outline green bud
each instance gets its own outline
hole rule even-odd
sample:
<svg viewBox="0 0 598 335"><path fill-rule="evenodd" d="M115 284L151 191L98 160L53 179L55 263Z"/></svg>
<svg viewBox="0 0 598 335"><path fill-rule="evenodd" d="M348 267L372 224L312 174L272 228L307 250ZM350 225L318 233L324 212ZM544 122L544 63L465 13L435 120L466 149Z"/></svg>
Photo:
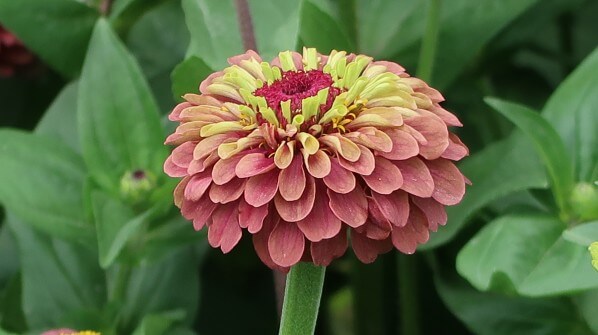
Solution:
<svg viewBox="0 0 598 335"><path fill-rule="evenodd" d="M598 269L598 242L595 242L590 245L589 250L591 254L592 260L592 264L597 271Z"/></svg>
<svg viewBox="0 0 598 335"><path fill-rule="evenodd" d="M148 172L143 170L127 171L121 179L120 186L120 192L124 198L134 203L138 203L147 199L151 191L155 186L156 181L154 176Z"/></svg>
<svg viewBox="0 0 598 335"><path fill-rule="evenodd" d="M584 183L578 183L573 190L571 198L571 205L574 212L579 218L583 221L598 219L598 187L596 184Z"/></svg>

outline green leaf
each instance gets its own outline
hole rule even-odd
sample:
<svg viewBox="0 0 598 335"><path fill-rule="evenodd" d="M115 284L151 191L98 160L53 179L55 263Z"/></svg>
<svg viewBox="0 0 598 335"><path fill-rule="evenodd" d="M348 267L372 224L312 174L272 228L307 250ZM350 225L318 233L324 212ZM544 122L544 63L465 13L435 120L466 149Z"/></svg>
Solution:
<svg viewBox="0 0 598 335"><path fill-rule="evenodd" d="M2 225L0 228L0 255L2 255L2 260L0 263L0 290L8 280L17 272L19 268L19 264L17 254L16 246L14 242L14 239L11 235L6 225Z"/></svg>
<svg viewBox="0 0 598 335"><path fill-rule="evenodd" d="M97 233L99 258L100 265L104 270L113 264L129 240L134 237L138 230L147 220L148 214L151 210L137 217L134 212L120 201L114 199L99 191L93 191L91 197Z"/></svg>
<svg viewBox="0 0 598 335"><path fill-rule="evenodd" d="M65 327L91 327L91 325L77 324L80 313L96 311L104 304L106 293L104 274L97 265L97 256L85 246L62 242L36 231L9 213L7 222L15 235L19 250L22 268L23 307L26 312L26 317L29 327L33 329L45 329Z"/></svg>
<svg viewBox="0 0 598 335"><path fill-rule="evenodd" d="M355 46L353 42L342 28L340 24L324 6L319 5L312 0L304 0L301 7L300 16L300 36L302 41L305 46L314 47L321 53L325 54L334 49L348 51L348 52L355 51Z"/></svg>
<svg viewBox="0 0 598 335"><path fill-rule="evenodd" d="M464 160L459 166L462 172L472 181L472 185L468 187L464 198L460 204L447 208L448 222L446 226L440 228L438 232L432 234L429 242L421 246L422 250L430 249L448 242L461 230L471 217L481 208L493 202L519 191L536 188L547 188L547 180L540 161L529 143L521 143L524 139L520 133L515 133L507 139L494 144Z"/></svg>
<svg viewBox="0 0 598 335"><path fill-rule="evenodd" d="M205 0L182 0L183 9L185 13L185 20L191 35L191 41L187 55L194 55L203 59L210 68L216 69L220 69L227 66L226 58L242 53L242 43L239 31L235 9L232 0L209 1Z"/></svg>
<svg viewBox="0 0 598 335"><path fill-rule="evenodd" d="M257 48L261 56L265 61L269 61L278 55L279 51L294 50L297 45L299 36L299 15L301 0L288 0L284 1L276 0L262 0L258 1L249 1L256 40Z"/></svg>
<svg viewBox="0 0 598 335"><path fill-rule="evenodd" d="M121 317L125 325L133 326L138 324L145 315L167 311L180 310L186 311L184 323L190 324L195 316L198 305L199 289L199 278L197 268L197 259L192 248L179 248L170 250L160 261L151 263L141 263L138 267L134 268L129 282L124 304L121 309Z"/></svg>
<svg viewBox="0 0 598 335"><path fill-rule="evenodd" d="M486 226L472 239L466 244L457 257L457 271L479 290L495 290L505 292L516 292L522 295L533 296L547 296L598 287L598 278L590 266L591 262L587 247L577 245L563 240L560 236L565 225L557 219L548 216L532 215L510 215L494 220Z"/></svg>
<svg viewBox="0 0 598 335"><path fill-rule="evenodd" d="M596 301L598 301L598 290L591 290L582 293L578 295L573 298L579 309L581 314L585 319L589 326L592 330L594 334L598 334L598 319L596 316Z"/></svg>
<svg viewBox="0 0 598 335"><path fill-rule="evenodd" d="M83 211L82 194L85 173L82 161L72 150L61 143L45 137L14 130L2 129L0 133L0 184L0 201L20 218L51 235L85 243L93 242L93 227L85 219Z"/></svg>
<svg viewBox="0 0 598 335"><path fill-rule="evenodd" d="M585 323L579 316L575 305L569 300L562 298L549 298L537 299L508 296L485 292L479 292L464 284L455 280L437 279L436 286L440 296L450 311L460 319L474 334L485 335L515 335L548 334L588 335L592 334Z"/></svg>
<svg viewBox="0 0 598 335"><path fill-rule="evenodd" d="M372 0L370 1L356 1L357 6L359 34L358 33L360 51L371 56L378 56L384 53L386 49L394 47L392 39L396 35L401 33L402 26L405 20L412 16L417 15L416 10L424 12L424 8L420 6L423 2L416 0L405 0L401 1L387 0Z"/></svg>
<svg viewBox="0 0 598 335"><path fill-rule="evenodd" d="M185 312L180 310L176 311L168 312L157 314L152 314L145 316L139 326L132 335L161 335L166 334L169 329L176 323L184 319L185 317Z"/></svg>
<svg viewBox="0 0 598 335"><path fill-rule="evenodd" d="M563 233L563 238L568 241L582 245L588 247L592 243L598 241L598 221L594 221L588 223L582 224L566 230Z"/></svg>
<svg viewBox="0 0 598 335"><path fill-rule="evenodd" d="M596 48L559 87L546 104L543 110L543 116L551 123L565 143L566 150L573 154L574 170L578 180L592 182L598 180L598 132L596 128L598 124L598 114L595 109L598 104L598 78L595 74L598 70L598 48Z"/></svg>
<svg viewBox="0 0 598 335"><path fill-rule="evenodd" d="M92 176L103 188L117 194L121 178L126 172L141 169L158 176L162 175L162 165L167 153L163 143L163 136L156 104L138 65L104 19L100 19L94 30L79 85L78 120L84 159Z"/></svg>
<svg viewBox="0 0 598 335"><path fill-rule="evenodd" d="M177 65L171 75L172 81L172 91L174 96L178 101L182 101L182 96L187 93L198 93L199 85L209 74L213 72L211 68L202 60L194 55L190 57L178 65Z"/></svg>
<svg viewBox="0 0 598 335"><path fill-rule="evenodd" d="M502 30L539 0L487 0L483 1L455 0L448 3L442 2L440 29L435 60L435 69L432 84L438 88L447 88L465 68L471 64L475 57L479 55L486 44ZM388 58L395 59L407 68L408 72L415 73L420 45L425 26L426 5L430 2L419 1L416 8L410 10L412 14L405 18L401 25L392 38L386 40L386 48L378 56L382 58Z"/></svg>
<svg viewBox="0 0 598 335"><path fill-rule="evenodd" d="M36 127L36 133L46 136L50 136L60 140L77 152L81 151L80 147L78 130L77 129L77 107L78 85L78 81L73 81L65 86L45 113Z"/></svg>
<svg viewBox="0 0 598 335"><path fill-rule="evenodd" d="M553 193L557 203L563 214L568 214L569 206L568 202L574 183L573 169L569 155L559 135L549 123L539 114L524 106L492 98L486 98L485 101L491 106L519 127L532 141L537 151L541 157L548 172L550 179Z"/></svg>
<svg viewBox="0 0 598 335"><path fill-rule="evenodd" d="M64 75L72 77L79 73L93 26L99 15L97 11L80 2L71 0L54 0L50 1L24 0L15 1L11 0L0 0L0 22L19 37L24 43L48 64Z"/></svg>

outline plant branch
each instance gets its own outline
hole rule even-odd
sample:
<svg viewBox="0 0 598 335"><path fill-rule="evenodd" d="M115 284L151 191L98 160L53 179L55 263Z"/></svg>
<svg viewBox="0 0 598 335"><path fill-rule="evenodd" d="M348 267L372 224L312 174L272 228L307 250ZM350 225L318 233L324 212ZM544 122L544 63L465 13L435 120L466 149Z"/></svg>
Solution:
<svg viewBox="0 0 598 335"><path fill-rule="evenodd" d="M257 47L253 27L252 19L249 6L247 0L235 0L236 11L243 44L243 48L246 50L253 50L257 52Z"/></svg>

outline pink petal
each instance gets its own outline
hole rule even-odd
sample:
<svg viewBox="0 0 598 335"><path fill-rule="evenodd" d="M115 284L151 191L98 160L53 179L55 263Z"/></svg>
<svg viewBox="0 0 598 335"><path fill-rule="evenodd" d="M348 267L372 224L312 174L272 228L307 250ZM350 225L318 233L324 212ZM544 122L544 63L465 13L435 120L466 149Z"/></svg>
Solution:
<svg viewBox="0 0 598 335"><path fill-rule="evenodd" d="M443 153L441 157L455 161L461 160L465 156L469 155L469 150L463 143L458 136L452 133L449 133L449 145Z"/></svg>
<svg viewBox="0 0 598 335"><path fill-rule="evenodd" d="M389 239L379 241L370 239L352 229L351 234L351 240L352 248L355 254L360 261L364 263L371 263L375 261L378 255L389 251L392 249L392 245L389 241Z"/></svg>
<svg viewBox="0 0 598 335"><path fill-rule="evenodd" d="M176 206L180 208L184 199L184 193L187 185L191 178L190 176L186 176L178 183L173 192L174 203Z"/></svg>
<svg viewBox="0 0 598 335"><path fill-rule="evenodd" d="M361 187L357 186L350 192L346 194L339 194L330 190L326 190L330 200L329 204L331 209L336 216L351 227L358 227L366 222L368 215L368 205L366 196Z"/></svg>
<svg viewBox="0 0 598 335"><path fill-rule="evenodd" d="M262 229L263 224L264 220L268 214L268 205L264 205L260 207L254 207L250 205L242 198L239 203L239 225L243 228L247 228L250 233L254 234Z"/></svg>
<svg viewBox="0 0 598 335"><path fill-rule="evenodd" d="M439 225L445 225L447 221L447 214L444 206L432 198L427 198L411 197L411 199L416 206L423 212L427 219L428 223L428 229L432 231L437 231Z"/></svg>
<svg viewBox="0 0 598 335"><path fill-rule="evenodd" d="M209 173L198 173L200 174L193 175L189 181L184 191L184 197L189 200L196 201L200 199L211 184L212 183L212 179Z"/></svg>
<svg viewBox="0 0 598 335"><path fill-rule="evenodd" d="M419 154L428 160L435 159L441 156L449 144L448 137L448 130L446 125L440 118L433 114L422 110L418 110L422 115L406 118L404 122L422 134L427 139L427 144L420 144L420 149Z"/></svg>
<svg viewBox="0 0 598 335"><path fill-rule="evenodd" d="M194 174L199 173L204 171L215 163L220 160L220 159L216 150L206 157L199 159L195 159L192 161L187 169L188 174Z"/></svg>
<svg viewBox="0 0 598 335"><path fill-rule="evenodd" d="M333 260L340 257L344 254L346 250L348 245L347 240L347 235L345 231L341 231L340 233L331 238L322 240L318 242L312 242L310 248L311 253L314 264L320 266L328 266L331 262Z"/></svg>
<svg viewBox="0 0 598 335"><path fill-rule="evenodd" d="M278 178L279 170L273 170L271 171L260 175L254 176L249 178L245 186L244 198L247 203L255 207L260 207L270 202L277 193L278 187Z"/></svg>
<svg viewBox="0 0 598 335"><path fill-rule="evenodd" d="M263 153L252 153L246 155L241 159L237 165L235 170L236 174L239 178L246 178L265 173L275 168L274 159L268 157Z"/></svg>
<svg viewBox="0 0 598 335"><path fill-rule="evenodd" d="M405 131L397 129L390 129L385 132L390 138L392 142L392 148L390 152L382 152L378 154L381 156L393 160L404 160L416 156L419 152L419 146L417 140L409 133Z"/></svg>
<svg viewBox="0 0 598 335"><path fill-rule="evenodd" d="M258 232L254 234L252 240L256 253L262 262L272 269L279 267L275 264L270 255L268 248L268 241L271 233L275 226L277 225L279 218L272 215L268 215L264 220L262 229Z"/></svg>
<svg viewBox="0 0 598 335"><path fill-rule="evenodd" d="M220 247L223 253L229 253L240 240L242 236L242 232L238 222L238 205L235 203L220 206L215 210L212 216L212 223L208 228L208 241L212 247Z"/></svg>
<svg viewBox="0 0 598 335"><path fill-rule="evenodd" d="M329 174L331 170L331 165L330 158L323 150L318 150L315 154L311 155L304 153L304 163L308 171L313 177L318 178L324 178Z"/></svg>
<svg viewBox="0 0 598 335"><path fill-rule="evenodd" d="M406 254L413 254L419 244L427 242L429 235L426 218L422 212L416 207L412 207L410 211L409 222L403 227L393 229L391 236L393 245L400 251Z"/></svg>
<svg viewBox="0 0 598 335"><path fill-rule="evenodd" d="M289 267L297 263L302 257L305 246L305 240L303 234L296 224L280 220L270 235L268 242L268 249L271 257L275 264L284 267Z"/></svg>
<svg viewBox="0 0 598 335"><path fill-rule="evenodd" d="M209 93L207 89L208 86L212 83L215 78L220 77L224 75L224 71L219 71L211 74L205 79L200 83L200 87L199 88L200 92L204 95L208 95Z"/></svg>
<svg viewBox="0 0 598 335"><path fill-rule="evenodd" d="M397 161L392 162L398 167L402 174L403 178L403 184L401 188L407 192L420 197L426 198L432 196L434 189L434 182L426 164L417 157L413 157L407 160Z"/></svg>
<svg viewBox="0 0 598 335"><path fill-rule="evenodd" d="M222 185L229 182L231 180L236 176L235 168L239 161L244 157L245 153L241 153L226 159L221 159L216 162L212 171L212 177L215 184Z"/></svg>
<svg viewBox="0 0 598 335"><path fill-rule="evenodd" d="M357 173L361 175L368 175L372 173L375 167L375 161L374 156L371 151L367 148L361 145L356 145L360 148L361 153L358 160L354 162L349 161L343 158L344 157L339 157L339 162L341 166L350 171Z"/></svg>
<svg viewBox="0 0 598 335"><path fill-rule="evenodd" d="M299 199L305 190L306 184L306 175L303 166L303 162L300 155L295 155L290 165L285 169L280 171L278 178L278 183L280 195L287 201L294 201Z"/></svg>
<svg viewBox="0 0 598 335"><path fill-rule="evenodd" d="M373 127L363 127L354 132L345 133L345 137L350 138L354 143L362 145L370 149L380 152L390 152L393 147L393 143L390 137L384 132Z"/></svg>
<svg viewBox="0 0 598 335"><path fill-rule="evenodd" d="M303 70L303 59L302 55L297 52L293 51L291 53L293 61L297 70ZM282 68L279 57L275 57L271 63L272 66L276 66Z"/></svg>
<svg viewBox="0 0 598 335"><path fill-rule="evenodd" d="M338 162L339 161L331 158L331 170L329 174L322 179L328 188L337 193L345 194L351 191L355 188L356 182L355 177L353 173L343 168Z"/></svg>
<svg viewBox="0 0 598 335"><path fill-rule="evenodd" d="M186 142L175 148L172 152L171 157L173 163L181 167L187 168L192 160L193 158L193 152L198 142Z"/></svg>
<svg viewBox="0 0 598 335"><path fill-rule="evenodd" d="M168 118L171 121L177 121L175 122L181 121L180 116L181 111L185 109L186 108L193 106L191 103L187 102L183 102L181 103L180 103L176 106L175 107L169 115Z"/></svg>
<svg viewBox="0 0 598 335"><path fill-rule="evenodd" d="M390 222L380 211L376 203L372 199L368 199L370 217L365 224L357 228L360 233L364 233L368 238L376 240L382 240L388 238L392 229L392 226Z"/></svg>
<svg viewBox="0 0 598 335"><path fill-rule="evenodd" d="M172 158L172 156L169 156L165 161L163 169L166 174L171 177L177 178L186 176L188 174L187 169L179 166L173 163Z"/></svg>
<svg viewBox="0 0 598 335"><path fill-rule="evenodd" d="M201 230L214 211L218 206L218 204L213 203L206 195L197 201L183 201L181 208L181 212L184 217L189 220L193 220L193 225L196 230Z"/></svg>
<svg viewBox="0 0 598 335"><path fill-rule="evenodd" d="M373 192L372 194L372 198L375 202L382 215L394 225L398 227L406 226L405 225L408 219L410 208L408 200L408 195L402 191L396 191L389 195L384 195Z"/></svg>
<svg viewBox="0 0 598 335"><path fill-rule="evenodd" d="M341 221L334 215L329 206L329 199L323 187L319 187L316 193L313 209L306 218L297 222L298 226L308 239L313 242L317 242L322 240L331 238L339 233L341 226Z"/></svg>
<svg viewBox="0 0 598 335"><path fill-rule="evenodd" d="M307 178L306 188L301 197L295 201L287 201L278 193L274 198L274 203L281 218L286 221L292 222L296 222L305 218L312 210L314 203L316 190L314 178L308 175Z"/></svg>
<svg viewBox="0 0 598 335"><path fill-rule="evenodd" d="M225 204L238 199L244 192L246 180L237 178L235 178L226 184L222 185L213 184L209 192L209 197L213 202L218 203Z"/></svg>
<svg viewBox="0 0 598 335"><path fill-rule="evenodd" d="M444 159L437 159L426 163L429 169L435 185L432 197L439 202L445 205L455 205L461 201L465 192L465 181L464 177L455 165L451 161Z"/></svg>
<svg viewBox="0 0 598 335"><path fill-rule="evenodd" d="M241 61L255 59L258 63L262 63L262 58L255 51L251 50L247 50L244 54L242 54L230 57L227 60L230 65L240 65Z"/></svg>
<svg viewBox="0 0 598 335"><path fill-rule="evenodd" d="M375 192L383 194L389 194L401 187L403 183L403 178L400 170L392 163L386 159L381 157L375 157L375 170L369 175L362 175L362 177L368 186Z"/></svg>
<svg viewBox="0 0 598 335"><path fill-rule="evenodd" d="M429 110L443 120L447 125L452 126L456 126L460 127L463 126L462 124L455 115L449 112L443 108L438 105L440 104L434 104L434 106Z"/></svg>
<svg viewBox="0 0 598 335"><path fill-rule="evenodd" d="M198 143L195 148L193 154L193 158L197 160L207 156L216 151L221 144L234 140L239 138L239 135L232 133L228 133L224 134L219 134L215 135L205 138Z"/></svg>

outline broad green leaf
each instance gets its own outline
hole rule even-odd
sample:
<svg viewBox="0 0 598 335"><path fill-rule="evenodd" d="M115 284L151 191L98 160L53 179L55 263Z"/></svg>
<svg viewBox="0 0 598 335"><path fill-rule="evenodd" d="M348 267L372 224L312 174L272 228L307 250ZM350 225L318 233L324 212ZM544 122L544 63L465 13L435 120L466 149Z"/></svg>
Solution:
<svg viewBox="0 0 598 335"><path fill-rule="evenodd" d="M592 243L598 241L598 221L592 221L594 222L585 223L566 230L563 233L563 237L565 240L573 242L587 247Z"/></svg>
<svg viewBox="0 0 598 335"><path fill-rule="evenodd" d="M151 314L144 317L139 326L132 335L160 335L167 334L167 332L173 325L179 321L183 320L185 317L185 312L181 310L176 311L168 312L157 314Z"/></svg>
<svg viewBox="0 0 598 335"><path fill-rule="evenodd" d="M79 134L77 128L77 107L78 85L78 81L73 81L65 86L45 113L39 122L35 130L38 134L50 136L60 140L74 150L80 152Z"/></svg>
<svg viewBox="0 0 598 335"><path fill-rule="evenodd" d="M14 240L5 224L0 227L0 255L2 255L2 261L0 261L0 291L5 283L17 272L19 268L19 264L16 247Z"/></svg>
<svg viewBox="0 0 598 335"><path fill-rule="evenodd" d="M25 318L22 300L22 277L20 273L15 273L6 284L2 290L0 290L0 327L19 333L21 333L27 329L27 324Z"/></svg>
<svg viewBox="0 0 598 335"><path fill-rule="evenodd" d="M145 315L181 309L186 312L184 323L189 325L194 317L198 306L199 288L199 280L197 268L198 262L192 248L179 248L170 250L160 261L151 263L143 263L134 269L129 282L125 300L121 309L121 319L125 325L133 326L138 324Z"/></svg>
<svg viewBox="0 0 598 335"><path fill-rule="evenodd" d="M172 90L174 97L179 101L183 101L182 97L184 94L191 93L199 94L199 85L212 71L203 60L195 56L190 57L178 65L177 65L171 75L172 85Z"/></svg>
<svg viewBox="0 0 598 335"><path fill-rule="evenodd" d="M42 233L38 232L9 214L8 223L15 236L19 250L22 268L23 306L29 327L33 329L48 329L68 326L74 328L91 326L76 323L82 313L96 313L104 303L106 293L104 274L97 264L97 256L86 246L68 243L53 239Z"/></svg>
<svg viewBox="0 0 598 335"><path fill-rule="evenodd" d="M598 72L598 48L596 48L559 87L549 100L543 110L543 116L551 123L565 143L566 150L573 155L574 169L577 180L591 182L598 180L598 130L598 113L596 109L598 105L598 76L594 75Z"/></svg>
<svg viewBox="0 0 598 335"><path fill-rule="evenodd" d="M446 226L440 228L438 232L432 234L429 242L421 246L422 250L433 248L450 241L476 212L483 207L515 192L530 189L547 187L547 180L540 161L529 143L522 143L524 139L520 133L515 133L507 139L492 145L464 160L459 166L462 172L472 181L472 185L468 187L464 198L460 204L447 208L448 222Z"/></svg>
<svg viewBox="0 0 598 335"><path fill-rule="evenodd" d="M2 129L0 133L0 184L0 201L12 212L19 217L37 228L55 236L85 243L93 242L93 226L86 222L83 211L82 194L85 175L84 166L80 158L67 146L55 140L36 135L14 130Z"/></svg>
<svg viewBox="0 0 598 335"><path fill-rule="evenodd" d="M138 65L104 19L100 19L94 30L79 85L78 120L84 159L92 176L105 189L117 194L120 181L125 173L141 169L158 176L162 175L162 164L166 154L166 149L163 145L163 136L156 104Z"/></svg>
<svg viewBox="0 0 598 335"><path fill-rule="evenodd" d="M116 26L120 28L124 28L125 31L132 22L134 22L147 11L153 7L169 0L115 0L111 5L109 16L111 22Z"/></svg>
<svg viewBox="0 0 598 335"><path fill-rule="evenodd" d="M440 296L450 311L462 321L474 334L483 335L538 335L549 334L588 335L592 334L585 323L579 316L576 306L569 300L564 298L529 298L509 296L485 292L479 292L466 285L455 280L437 279L436 286Z"/></svg>
<svg viewBox="0 0 598 335"><path fill-rule="evenodd" d="M256 38L257 48L264 61L269 61L278 55L279 51L294 50L298 42L299 32L299 11L302 0L287 0L283 1L277 0L262 0L258 1L249 1L254 29Z"/></svg>
<svg viewBox="0 0 598 335"><path fill-rule="evenodd" d="M323 7L318 5L316 1L310 0L304 0L301 7L300 16L300 36L304 45L310 47L315 47L319 52L324 54L328 53L333 49L346 51L350 52L356 49L354 44L347 34L342 28L338 21Z"/></svg>
<svg viewBox="0 0 598 335"><path fill-rule="evenodd" d="M440 88L445 88L450 85L463 70L477 56L487 43L511 22L540 0L482 0L478 1L464 0L454 0L449 3L442 1L440 29L436 54L435 67L432 84ZM383 58L392 58L407 67L408 72L414 73L422 37L425 27L427 1L419 1L416 8L410 10L412 14L401 23L400 28L387 43L386 48L379 56Z"/></svg>
<svg viewBox="0 0 598 335"><path fill-rule="evenodd" d="M579 307L580 313L585 319L589 326L595 334L598 334L598 317L596 317L596 303L598 300L598 290L591 290L582 293L578 295L573 298L578 307Z"/></svg>
<svg viewBox="0 0 598 335"><path fill-rule="evenodd" d="M99 265L106 270L117 258L129 240L135 236L139 229L147 220L150 211L140 215L135 215L134 211L118 200L116 200L99 191L94 191L91 196L98 241Z"/></svg>
<svg viewBox="0 0 598 335"><path fill-rule="evenodd" d="M548 216L532 215L509 215L491 222L466 244L457 257L457 271L479 290L495 290L505 292L516 292L522 295L533 296L547 296L598 287L598 278L589 265L591 261L586 247L574 244L562 239L561 234L565 225L557 219Z"/></svg>
<svg viewBox="0 0 598 335"><path fill-rule="evenodd" d="M178 212L172 217L159 221L157 227L151 228L143 237L142 244L141 255L141 262L153 262L158 260L170 251L170 250L188 245L193 245L197 248L204 249L208 248L206 233L205 231L196 232L189 221L185 219Z"/></svg>
<svg viewBox="0 0 598 335"><path fill-rule="evenodd" d="M183 9L185 13L185 20L191 35L191 41L187 55L189 56L194 55L201 58L213 69L220 69L227 66L226 58L242 53L242 44L234 5L232 0L221 0L217 1L199 0L182 0Z"/></svg>
<svg viewBox="0 0 598 335"><path fill-rule="evenodd" d="M551 181L553 194L563 214L567 214L569 207L568 201L573 188L574 180L572 164L567 150L559 135L551 125L539 114L524 106L492 98L486 98L485 101L491 106L511 121L523 131L532 141L536 149L543 161Z"/></svg>
<svg viewBox="0 0 598 335"><path fill-rule="evenodd" d="M0 335L17 335L17 334L5 331L6 330L0 329Z"/></svg>
<svg viewBox="0 0 598 335"><path fill-rule="evenodd" d="M27 0L0 0L0 22L19 37L24 43L48 64L64 75L74 77L79 73L94 23L99 16L98 12L82 3L71 0L55 0L49 1Z"/></svg>
<svg viewBox="0 0 598 335"><path fill-rule="evenodd" d="M394 47L392 40L394 36L401 33L402 25L405 20L410 16L417 15L416 11L423 11L421 4L425 2L414 0L405 0L401 1L387 0L372 0L370 1L356 1L359 32L358 36L360 51L371 56L378 56L383 54L385 50Z"/></svg>

